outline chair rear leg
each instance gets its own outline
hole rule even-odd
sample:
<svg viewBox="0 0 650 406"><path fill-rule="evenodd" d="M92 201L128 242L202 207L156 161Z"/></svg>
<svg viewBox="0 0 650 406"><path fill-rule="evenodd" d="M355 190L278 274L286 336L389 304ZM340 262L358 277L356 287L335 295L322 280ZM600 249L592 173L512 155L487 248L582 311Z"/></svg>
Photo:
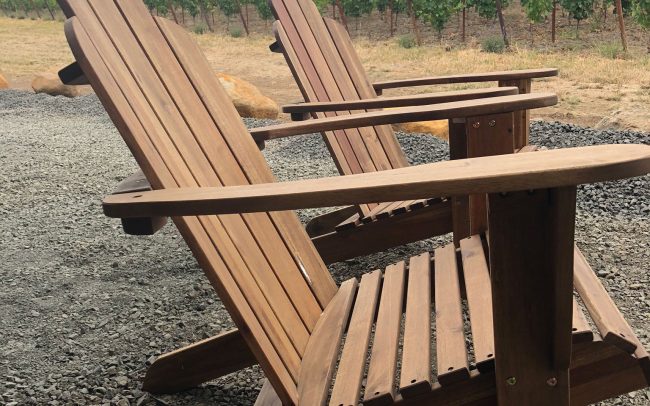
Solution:
<svg viewBox="0 0 650 406"><path fill-rule="evenodd" d="M163 355L156 360L147 371L143 384L143 390L153 393L173 393L194 387L205 382L256 364L257 362L238 330L234 329Z"/></svg>

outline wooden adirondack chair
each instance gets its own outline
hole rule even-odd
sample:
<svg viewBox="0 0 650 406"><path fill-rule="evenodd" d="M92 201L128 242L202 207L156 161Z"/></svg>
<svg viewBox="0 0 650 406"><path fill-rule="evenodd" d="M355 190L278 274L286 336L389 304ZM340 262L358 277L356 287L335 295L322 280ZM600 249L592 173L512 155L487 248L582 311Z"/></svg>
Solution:
<svg viewBox="0 0 650 406"><path fill-rule="evenodd" d="M650 372L647 354L573 243L576 185L650 173L650 147L617 145L461 160L375 173L274 185L271 172L202 54L184 30L171 22L151 16L140 0L59 0L67 16L65 32L74 55L155 191L112 195L103 202L106 215L124 218L171 217L239 328L163 356L151 366L144 389L159 392L179 390L259 362L268 379L258 400L258 405L320 405L356 405L361 398L364 404L434 405L439 404L561 405L589 403L647 386ZM489 245L477 234L461 241L459 261L453 244L388 267L385 273L375 271L337 287L301 224L289 209L390 200L420 199L424 196L462 196L472 193L489 193ZM313 121L323 131L358 126L360 121L386 124L394 113L382 112ZM532 96L510 96L477 105L446 107L456 112L490 111L497 104L518 104ZM263 134L274 136L304 132L305 124L297 123L262 129ZM473 354L467 354L461 298L468 300ZM436 118L449 112L444 109L431 107L407 110L408 118L425 117ZM594 333L573 298L572 280L599 332ZM432 313L435 309L436 369L431 368ZM365 367L368 347L372 350L367 373ZM362 379L366 375L365 394L361 393ZM402 363L396 375L398 353Z"/></svg>
<svg viewBox="0 0 650 406"><path fill-rule="evenodd" d="M498 96L507 94L530 93L532 79L557 75L557 69L544 69L424 78L372 84L355 51L347 32L338 22L321 16L312 0L268 0L277 20L274 24L277 41L270 49L283 53L307 103L285 106L284 110L297 120L310 116L315 118L351 114L372 109L431 104ZM336 211L313 219L308 226L308 231L326 262L383 250L389 247L419 240L452 231L448 201L421 199L414 201L361 205ZM472 118L456 117L450 124L450 146L452 159L508 153L521 149L528 144L529 111L520 107L518 111L492 117ZM405 167L408 163L391 127L387 125L327 132L323 135L340 173L345 175ZM412 86L495 81L503 87L455 92L443 92L403 97L377 97L383 89ZM458 200L454 201L456 241L472 233L484 230L484 220L471 227L471 217L484 218L484 201ZM495 131L501 134L511 131L509 139L490 138Z"/></svg>

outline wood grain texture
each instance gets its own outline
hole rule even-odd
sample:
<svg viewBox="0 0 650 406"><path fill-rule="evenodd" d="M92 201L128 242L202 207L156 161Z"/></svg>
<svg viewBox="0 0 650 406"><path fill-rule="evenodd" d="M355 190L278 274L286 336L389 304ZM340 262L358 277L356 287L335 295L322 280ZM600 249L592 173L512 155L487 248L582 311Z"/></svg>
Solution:
<svg viewBox="0 0 650 406"><path fill-rule="evenodd" d="M343 350L340 358L338 370L329 402L330 406L349 405L358 405L360 396L362 381L364 375L367 359L367 354L372 328L374 322L382 280L381 271L377 270L363 275L360 283Z"/></svg>
<svg viewBox="0 0 650 406"><path fill-rule="evenodd" d="M402 396L411 397L431 390L431 305L432 299L431 258L428 252L418 256L410 258L409 266L405 316L404 339L402 354L401 374L399 386Z"/></svg>
<svg viewBox="0 0 650 406"><path fill-rule="evenodd" d="M368 99L344 101L342 102L316 102L284 105L282 108L283 112L288 114L347 110L362 110L384 108L406 107L411 106L434 104L477 99L480 98L501 96L518 94L517 87L499 87L497 88L475 89L403 96L387 97L379 97Z"/></svg>
<svg viewBox="0 0 650 406"><path fill-rule="evenodd" d="M157 359L148 369L143 382L143 390L152 393L173 393L200 385L202 383L256 364L257 362L240 333L235 329L163 355Z"/></svg>
<svg viewBox="0 0 650 406"><path fill-rule="evenodd" d="M394 88L418 86L442 84L467 83L476 82L485 82L540 78L557 76L560 70L553 68L546 68L544 69L535 69L491 72L481 73L475 73L454 75L397 80L375 82L373 86L376 90L380 90Z"/></svg>
<svg viewBox="0 0 650 406"><path fill-rule="evenodd" d="M469 370L467 353L466 349L459 277L454 244L450 244L435 250L434 258L435 262L435 303L436 327L437 379L442 386L452 384L469 378Z"/></svg>
<svg viewBox="0 0 650 406"><path fill-rule="evenodd" d="M309 342L303 358L300 370L300 377L298 383L299 399L301 404L310 405L325 405L340 347L340 342L350 314L358 284L356 279L350 279L342 284L339 290L319 319Z"/></svg>
<svg viewBox="0 0 650 406"><path fill-rule="evenodd" d="M395 388L398 348L403 308L405 281L405 263L401 262L387 267L385 272L375 331L367 377L363 403L370 406L393 401L395 394Z"/></svg>
<svg viewBox="0 0 650 406"><path fill-rule="evenodd" d="M440 196L459 196L475 193L494 193L555 187L605 181L644 175L650 172L650 145L602 145L598 146L534 152L534 154L513 154L442 162L368 174L330 178L223 188L191 188L109 196L104 199L104 212L111 217L135 217L246 212L336 206L368 202L404 200Z"/></svg>
<svg viewBox="0 0 650 406"><path fill-rule="evenodd" d="M648 356L630 326L624 318L603 286L599 281L597 277L578 248L576 246L574 267L575 277L575 285L577 290L599 331L604 341L608 342L619 347L623 350L629 353L634 353L639 347L643 352L640 357Z"/></svg>
<svg viewBox="0 0 650 406"><path fill-rule="evenodd" d="M490 276L482 241L480 236L476 235L460 241L461 254L466 294L469 311L475 361L477 368L480 372L486 372L494 368L494 335L492 301Z"/></svg>
<svg viewBox="0 0 650 406"><path fill-rule="evenodd" d="M575 215L575 186L558 189L535 190L534 193L518 192L505 195L489 194L489 251L492 293L497 394L500 405L569 405L569 369L571 353L573 246ZM529 157L536 154L523 154Z"/></svg>
<svg viewBox="0 0 650 406"><path fill-rule="evenodd" d="M497 114L522 110L546 107L557 104L557 96L550 93L533 93L535 94L503 96L474 100L445 103L434 105L409 107L338 116L277 125L268 127L259 127L251 130L250 132L254 139L260 141L285 137L295 135L343 129L420 121L437 120Z"/></svg>

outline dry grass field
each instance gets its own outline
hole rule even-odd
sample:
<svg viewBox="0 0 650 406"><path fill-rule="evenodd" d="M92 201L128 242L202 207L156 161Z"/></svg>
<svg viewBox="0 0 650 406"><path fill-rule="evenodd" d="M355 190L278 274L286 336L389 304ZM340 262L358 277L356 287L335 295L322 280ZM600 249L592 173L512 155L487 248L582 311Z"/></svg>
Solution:
<svg viewBox="0 0 650 406"><path fill-rule="evenodd" d="M395 39L380 38L371 40L354 30L356 47L372 80L391 79L457 73L544 67L559 67L561 78L539 81L534 84L534 90L556 92L560 98L560 105L534 112L534 117L568 122L589 126L597 126L604 118L620 127L650 132L650 55L638 44L624 57L611 56L607 45L555 48L527 47L524 41L517 41L512 52L497 54L482 52L475 38L465 47L432 43L425 46L408 49L401 48ZM255 84L266 94L281 104L301 100L300 94L281 55L270 53L267 47L273 39L270 35L255 34L247 38L234 38L224 32L196 36L215 70L222 71L241 77ZM54 72L71 61L72 57L65 41L62 22L0 17L0 70L15 88L28 88L34 74L46 71ZM393 94L432 91L430 87L389 92Z"/></svg>

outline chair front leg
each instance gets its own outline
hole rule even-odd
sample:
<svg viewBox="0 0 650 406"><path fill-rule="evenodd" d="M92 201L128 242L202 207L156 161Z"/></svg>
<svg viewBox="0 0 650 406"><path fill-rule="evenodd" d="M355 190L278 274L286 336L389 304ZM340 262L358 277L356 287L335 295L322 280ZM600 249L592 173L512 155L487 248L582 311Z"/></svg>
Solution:
<svg viewBox="0 0 650 406"><path fill-rule="evenodd" d="M570 405L569 370L571 355L574 235L576 187L561 188L489 195L489 256L492 291L497 394L499 406L522 405Z"/></svg>

